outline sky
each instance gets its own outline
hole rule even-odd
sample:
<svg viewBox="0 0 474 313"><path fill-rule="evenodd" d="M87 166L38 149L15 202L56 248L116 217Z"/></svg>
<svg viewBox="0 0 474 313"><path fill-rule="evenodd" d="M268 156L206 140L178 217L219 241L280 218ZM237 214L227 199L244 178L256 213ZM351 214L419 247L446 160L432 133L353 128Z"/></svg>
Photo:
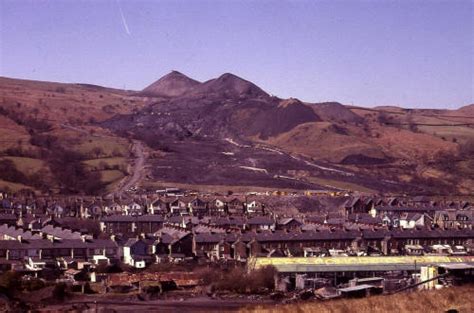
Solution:
<svg viewBox="0 0 474 313"><path fill-rule="evenodd" d="M326 1L304 0L297 1L175 0L164 1L154 0L0 0L0 76L49 81L90 83L111 87L140 90L172 70L177 70L197 80L205 81L230 72L255 83L269 93L284 98L293 97L310 102L337 101L342 103L365 106L396 105L406 107L433 108L456 108L474 102L474 0L422 1L418 0L380 1Z"/></svg>

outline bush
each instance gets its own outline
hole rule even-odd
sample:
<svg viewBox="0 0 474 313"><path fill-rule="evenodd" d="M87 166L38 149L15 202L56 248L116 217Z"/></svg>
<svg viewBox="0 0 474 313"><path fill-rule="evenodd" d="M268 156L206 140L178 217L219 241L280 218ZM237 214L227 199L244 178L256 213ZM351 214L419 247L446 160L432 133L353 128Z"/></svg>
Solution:
<svg viewBox="0 0 474 313"><path fill-rule="evenodd" d="M64 300L67 294L67 290L66 289L67 287L65 283L58 283L54 288L52 294L52 295L55 300L62 301Z"/></svg>
<svg viewBox="0 0 474 313"><path fill-rule="evenodd" d="M92 150L93 155L97 158L99 158L102 154L103 156L104 152L102 148L97 146L98 147L94 147Z"/></svg>
<svg viewBox="0 0 474 313"><path fill-rule="evenodd" d="M264 293L274 289L274 277L276 273L275 267L268 266L248 272L243 268L237 267L226 273L216 274L215 270L213 271L205 272L201 273L207 276L202 277L203 281L214 284L215 289L219 291L229 291L239 293Z"/></svg>
<svg viewBox="0 0 474 313"><path fill-rule="evenodd" d="M57 93L66 93L66 89L64 87L60 86L56 88L55 91Z"/></svg>
<svg viewBox="0 0 474 313"><path fill-rule="evenodd" d="M7 149L1 154L8 156L26 157L30 157L32 156L28 151L24 151L21 147L12 147Z"/></svg>
<svg viewBox="0 0 474 313"><path fill-rule="evenodd" d="M156 263L151 265L144 270L147 272L152 272L150 273L159 272L194 272L197 268L198 264L193 261L185 261L187 262L177 264L173 263L166 262L162 263Z"/></svg>
<svg viewBox="0 0 474 313"><path fill-rule="evenodd" d="M246 293L247 289L248 282L248 278L244 269L242 268L235 268L228 273L223 275L221 279L216 283L216 289L222 291L226 290L227 291L232 291L238 293Z"/></svg>
<svg viewBox="0 0 474 313"><path fill-rule="evenodd" d="M12 271L8 271L0 275L0 286L4 287L7 289L13 289L11 290L18 289L20 286L20 277L19 273Z"/></svg>
<svg viewBox="0 0 474 313"><path fill-rule="evenodd" d="M15 165L11 160L7 159L3 160L0 160L0 179L7 181L21 183L27 183L27 179L25 175L21 172L17 170Z"/></svg>
<svg viewBox="0 0 474 313"><path fill-rule="evenodd" d="M122 157L124 156L122 152L116 148L114 148L114 150L112 152L112 156L115 157Z"/></svg>
<svg viewBox="0 0 474 313"><path fill-rule="evenodd" d="M470 139L465 142L466 143L461 144L459 148L460 150L460 154L463 156L468 157L472 157L473 154L474 156L474 139Z"/></svg>
<svg viewBox="0 0 474 313"><path fill-rule="evenodd" d="M388 114L382 111L382 112L379 113L377 119L379 123L379 124L383 125L391 123L390 122L390 120Z"/></svg>
<svg viewBox="0 0 474 313"><path fill-rule="evenodd" d="M274 281L276 273L276 269L272 266L267 266L251 272L247 275L249 279L250 284L253 289L256 290L264 288L264 289L273 290L274 288Z"/></svg>
<svg viewBox="0 0 474 313"><path fill-rule="evenodd" d="M25 290L29 291L33 291L41 289L45 287L45 283L40 279L36 278L31 278L33 279L26 280L22 282L22 288Z"/></svg>
<svg viewBox="0 0 474 313"><path fill-rule="evenodd" d="M195 272L201 280L204 285L211 285L215 282L216 278L216 270L212 268L201 268L203 269L199 269L196 271Z"/></svg>
<svg viewBox="0 0 474 313"><path fill-rule="evenodd" d="M82 155L76 152L57 147L54 155L51 156L48 160L52 171L55 175L57 179L61 184L60 188L63 193L71 193L73 194L83 192L87 194L96 194L100 192L104 186L104 185L101 181L100 173L96 172L90 172L86 170L82 162L84 158Z"/></svg>
<svg viewBox="0 0 474 313"><path fill-rule="evenodd" d="M49 135L35 133L31 135L30 141L31 145L32 145L48 149L51 149L57 145L57 137Z"/></svg>
<svg viewBox="0 0 474 313"><path fill-rule="evenodd" d="M109 265L104 263L100 263L95 269L97 273L121 273L125 271L123 270L127 270L132 269L132 267L122 263L120 264L111 264Z"/></svg>

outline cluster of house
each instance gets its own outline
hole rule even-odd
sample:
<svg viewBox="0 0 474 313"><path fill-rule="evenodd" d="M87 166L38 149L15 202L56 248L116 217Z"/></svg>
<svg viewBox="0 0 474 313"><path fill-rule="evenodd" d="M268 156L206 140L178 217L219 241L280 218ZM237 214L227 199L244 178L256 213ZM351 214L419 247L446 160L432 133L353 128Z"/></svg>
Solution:
<svg viewBox="0 0 474 313"><path fill-rule="evenodd" d="M0 193L0 213L8 213L13 214L21 211L26 214L64 216L73 216L83 218L98 218L113 215L141 215L145 214L160 215L191 215L195 216L226 215L266 214L264 203L256 196L237 195L233 196L212 196L208 195L202 196L195 195L157 196L142 196L121 198L117 199L110 197L106 198L84 197L64 197L60 198L50 197L6 197Z"/></svg>
<svg viewBox="0 0 474 313"><path fill-rule="evenodd" d="M140 266L146 266L146 262L160 262L167 258L174 260L182 260L186 258L198 258L208 260L230 260L245 261L251 257L278 257L354 255L466 255L474 252L473 238L474 232L473 228L449 229L429 227L393 228L383 224L383 220L366 216L357 220L335 223L344 218L326 218L310 217L306 219L286 218L277 218L269 216L256 216L247 218L231 217L206 218L184 217L173 217L159 221L153 216L144 215L139 217L109 217L101 221L102 231L114 234L122 234L126 231L137 235L124 241L124 259L127 263L135 266L137 260L141 261ZM147 218L153 218L153 221L147 224Z"/></svg>
<svg viewBox="0 0 474 313"><path fill-rule="evenodd" d="M19 201L4 196L0 203L0 267L5 268L22 267L29 270L35 270L50 266L65 267L92 264L123 262L137 268L143 268L154 263L193 260L209 262L222 260L245 261L252 257L313 257L362 255L465 255L474 253L473 207L468 202L450 202L434 203L424 199L411 199L409 203L395 198L382 199L350 197L340 206L325 213L293 217L278 215L256 197L234 196L181 196L102 201L93 201L92 205L76 199L66 199L45 205L31 199ZM88 229L73 229L62 222L66 219L91 220L100 227L100 234L93 236Z"/></svg>
<svg viewBox="0 0 474 313"><path fill-rule="evenodd" d="M0 226L0 269L5 270L36 271L41 270L47 267L55 267L65 269L72 265L77 266L80 264L96 264L105 263L109 264L111 260L117 260L119 253L119 248L116 242L109 238L102 239L94 238L90 235L67 229L47 224L38 229L31 229L23 228L13 225L4 224Z"/></svg>

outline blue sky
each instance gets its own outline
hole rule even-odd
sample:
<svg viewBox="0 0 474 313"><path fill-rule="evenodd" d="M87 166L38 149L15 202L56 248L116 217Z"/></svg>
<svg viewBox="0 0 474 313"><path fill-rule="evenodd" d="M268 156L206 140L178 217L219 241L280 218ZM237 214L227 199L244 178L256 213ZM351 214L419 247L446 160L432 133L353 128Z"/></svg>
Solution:
<svg viewBox="0 0 474 313"><path fill-rule="evenodd" d="M0 76L52 81L93 83L106 86L139 90L172 70L178 70L191 77L202 81L230 72L252 81L270 93L283 97L295 97L310 102L333 101L363 106L392 105L413 107L454 108L474 102L474 47L474 2L461 0L445 1L217 1L92 0L88 1L56 0L0 0Z"/></svg>

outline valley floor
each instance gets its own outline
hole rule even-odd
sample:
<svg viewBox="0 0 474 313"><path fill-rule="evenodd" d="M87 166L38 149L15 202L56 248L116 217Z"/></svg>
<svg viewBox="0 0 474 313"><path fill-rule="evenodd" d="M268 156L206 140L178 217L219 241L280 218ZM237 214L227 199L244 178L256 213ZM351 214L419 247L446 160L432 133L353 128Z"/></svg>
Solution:
<svg viewBox="0 0 474 313"><path fill-rule="evenodd" d="M247 313L256 312L260 313L327 312L337 313L354 312L448 312L448 310L455 310L460 313L474 312L474 300L472 296L474 292L474 285L463 286L451 287L440 290L404 292L393 295L381 295L358 299L340 299L324 301L316 300L305 302L298 302L291 304L282 304L269 300L259 300L247 297L213 298L201 295L146 301L139 300L135 297L103 295L76 296L62 304L50 305L37 308L39 312L63 312L91 310L102 311L109 310L113 312L130 312L132 308L137 309L141 312L186 312L236 312Z"/></svg>

